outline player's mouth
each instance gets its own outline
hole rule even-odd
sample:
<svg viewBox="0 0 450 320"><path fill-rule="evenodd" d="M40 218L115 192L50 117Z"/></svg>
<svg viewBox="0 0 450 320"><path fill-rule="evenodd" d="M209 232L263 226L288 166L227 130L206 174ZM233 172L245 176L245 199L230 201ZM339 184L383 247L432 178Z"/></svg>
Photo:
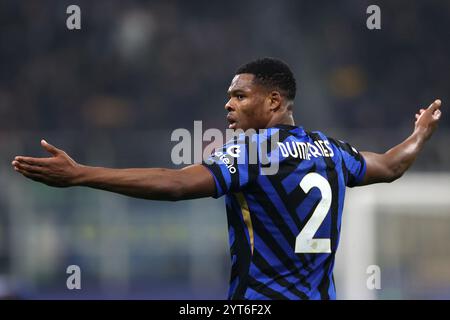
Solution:
<svg viewBox="0 0 450 320"><path fill-rule="evenodd" d="M228 128L231 129L235 129L237 125L237 121L232 115L228 114L227 116L227 120L229 123L229 124Z"/></svg>

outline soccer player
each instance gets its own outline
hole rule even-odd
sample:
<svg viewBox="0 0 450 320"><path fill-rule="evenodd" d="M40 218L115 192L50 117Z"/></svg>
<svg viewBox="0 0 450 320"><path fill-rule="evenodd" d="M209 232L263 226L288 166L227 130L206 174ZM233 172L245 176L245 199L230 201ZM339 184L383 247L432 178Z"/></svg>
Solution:
<svg viewBox="0 0 450 320"><path fill-rule="evenodd" d="M336 294L333 276L334 261L339 241L342 213L346 188L397 180L409 168L437 127L441 114L441 100L436 100L427 108L417 113L413 132L406 140L384 153L360 152L346 142L331 138L319 131L309 132L295 125L292 113L296 91L296 81L289 67L279 60L267 58L253 61L239 68L228 90L229 100L225 106L230 129L267 129L264 134L240 135L212 154L209 160L177 170L160 168L118 169L85 166L77 163L64 152L42 140L41 144L52 156L48 158L17 156L12 163L15 170L30 179L56 187L85 186L114 192L134 197L157 200L179 200L206 197L220 197L225 195L232 266L229 293L229 299L335 299ZM278 143L270 150L271 160L278 163L278 171L274 174L263 174L268 165L261 162L261 142L277 135ZM254 163L249 162L251 144L256 144L258 157Z"/></svg>

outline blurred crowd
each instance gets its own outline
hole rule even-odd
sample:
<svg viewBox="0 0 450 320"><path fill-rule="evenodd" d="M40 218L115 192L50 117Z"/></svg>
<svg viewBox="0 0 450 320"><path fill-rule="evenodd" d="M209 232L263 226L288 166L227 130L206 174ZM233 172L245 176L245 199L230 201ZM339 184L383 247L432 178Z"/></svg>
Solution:
<svg viewBox="0 0 450 320"><path fill-rule="evenodd" d="M193 120L203 120L208 126L222 128L225 124L223 106L226 100L226 89L237 67L251 59L262 56L273 56L285 60L293 69L299 83L297 106L298 122L313 129L339 128L350 129L388 129L411 125L416 108L427 104L436 97L447 98L450 63L449 27L450 5L448 1L394 2L380 1L382 30L367 30L366 25L368 1L325 1L318 4L308 1L225 1L212 3L207 1L104 1L78 1L81 11L81 30L71 32L66 27L68 1L2 1L0 13L0 126L3 131L111 129L129 130L170 129L190 126Z"/></svg>

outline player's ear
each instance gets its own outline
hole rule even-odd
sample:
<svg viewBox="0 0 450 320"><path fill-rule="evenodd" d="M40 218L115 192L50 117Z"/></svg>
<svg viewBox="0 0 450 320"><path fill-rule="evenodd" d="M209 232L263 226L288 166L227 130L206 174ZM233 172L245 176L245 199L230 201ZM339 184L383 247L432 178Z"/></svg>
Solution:
<svg viewBox="0 0 450 320"><path fill-rule="evenodd" d="M272 91L269 96L270 102L270 109L271 111L275 111L279 109L281 105L282 99L281 94L277 91Z"/></svg>

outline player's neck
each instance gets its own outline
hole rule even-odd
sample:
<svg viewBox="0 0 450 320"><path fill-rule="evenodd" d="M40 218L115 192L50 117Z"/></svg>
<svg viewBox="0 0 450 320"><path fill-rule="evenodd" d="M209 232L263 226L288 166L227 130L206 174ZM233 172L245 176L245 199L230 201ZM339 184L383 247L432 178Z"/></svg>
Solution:
<svg viewBox="0 0 450 320"><path fill-rule="evenodd" d="M278 125L286 125L295 126L295 122L292 115L288 114L286 114L282 117L278 118L279 117L271 119L268 124L267 127L268 128Z"/></svg>

